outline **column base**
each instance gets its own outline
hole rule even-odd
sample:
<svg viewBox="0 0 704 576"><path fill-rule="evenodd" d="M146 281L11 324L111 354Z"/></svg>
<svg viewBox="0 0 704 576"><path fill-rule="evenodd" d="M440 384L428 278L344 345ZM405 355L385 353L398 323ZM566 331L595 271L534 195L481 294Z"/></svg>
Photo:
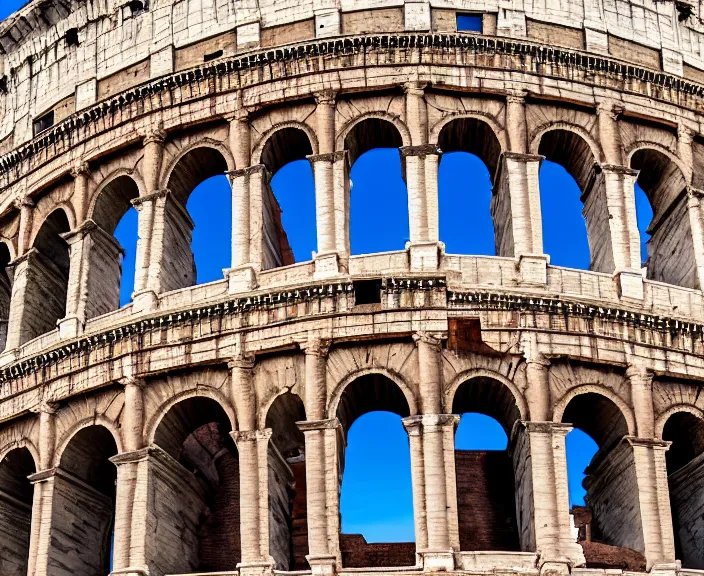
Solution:
<svg viewBox="0 0 704 576"><path fill-rule="evenodd" d="M228 294L238 294L248 292L256 288L257 286L256 271L252 265L244 265L237 267L224 270L225 277L228 281Z"/></svg>
<svg viewBox="0 0 704 576"><path fill-rule="evenodd" d="M141 313L155 311L158 307L158 295L152 290L144 290L133 293L133 302L132 307L133 313Z"/></svg>
<svg viewBox="0 0 704 576"><path fill-rule="evenodd" d="M570 563L564 560L546 560L540 563L540 576L569 576L570 572Z"/></svg>
<svg viewBox="0 0 704 576"><path fill-rule="evenodd" d="M76 315L71 315L65 317L58 321L59 334L61 339L70 338L74 338L83 333L84 329L84 320Z"/></svg>
<svg viewBox="0 0 704 576"><path fill-rule="evenodd" d="M307 555L306 558L311 568L312 576L331 576L336 574L336 557L333 555Z"/></svg>
<svg viewBox="0 0 704 576"><path fill-rule="evenodd" d="M240 576L253 576L272 575L275 567L273 559L270 560L257 562L242 562L237 564L236 567Z"/></svg>
<svg viewBox="0 0 704 576"><path fill-rule="evenodd" d="M620 298L643 300L644 296L644 285L642 272L638 270L627 269L615 272L613 276L616 283L617 291Z"/></svg>
<svg viewBox="0 0 704 576"><path fill-rule="evenodd" d="M118 569L112 571L109 576L149 576L150 573L148 567L144 566L145 567L130 567Z"/></svg>
<svg viewBox="0 0 704 576"><path fill-rule="evenodd" d="M315 254L315 265L314 280L320 280L339 276L340 272L339 265L339 261L337 252L326 252L322 253Z"/></svg>
<svg viewBox="0 0 704 576"><path fill-rule="evenodd" d="M442 551L432 551L426 550L419 553L422 559L423 570L429 572L439 572L444 571L449 572L454 570L455 566L454 557L454 553L452 550Z"/></svg>
<svg viewBox="0 0 704 576"><path fill-rule="evenodd" d="M653 564L649 571L652 576L675 576L681 569L681 561L677 560L675 562L667 563L657 563Z"/></svg>
<svg viewBox="0 0 704 576"><path fill-rule="evenodd" d="M519 271L519 283L523 286L538 286L543 287L547 285L547 267L549 263L549 256L542 254L522 254L518 256L517 267Z"/></svg>
<svg viewBox="0 0 704 576"><path fill-rule="evenodd" d="M417 242L413 243L407 243L406 248L409 254L410 270L417 272L436 272L439 266L440 253L444 250L444 245L439 242Z"/></svg>

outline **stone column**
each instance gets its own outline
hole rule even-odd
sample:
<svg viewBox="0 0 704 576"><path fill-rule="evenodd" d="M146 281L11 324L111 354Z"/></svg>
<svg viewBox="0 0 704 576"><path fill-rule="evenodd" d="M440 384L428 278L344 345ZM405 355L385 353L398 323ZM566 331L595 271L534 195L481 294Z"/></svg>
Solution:
<svg viewBox="0 0 704 576"><path fill-rule="evenodd" d="M133 297L135 310L150 310L156 308L158 291L150 284L151 269L158 265L152 254L153 246L153 236L155 225L155 200L162 194L159 189L161 170L163 160L166 135L159 127L148 133L143 140L144 153L143 166L143 177L145 185L145 195L132 201L138 213L138 238L136 250L136 261L134 291Z"/></svg>
<svg viewBox="0 0 704 576"><path fill-rule="evenodd" d="M48 557L50 544L51 530L53 484L53 477L51 473L54 463L56 436L55 416L58 406L47 402L42 402L34 412L39 413L39 453L38 472L29 478L34 487L32 509L32 517L27 576L47 576Z"/></svg>
<svg viewBox="0 0 704 576"><path fill-rule="evenodd" d="M89 200L89 193L88 186L90 174L89 165L85 162L80 162L74 166L71 171L71 175L74 179L74 186L73 195L76 218L76 223L79 227L86 219Z"/></svg>
<svg viewBox="0 0 704 576"><path fill-rule="evenodd" d="M254 358L246 355L241 355L231 360L228 365L231 371L231 399L236 411L238 429L241 431L251 431L256 429L256 399L253 382L253 372L255 364Z"/></svg>
<svg viewBox="0 0 704 576"><path fill-rule="evenodd" d="M438 182L439 174L439 165L441 160L442 152L437 146L434 151L429 153L425 157L425 180L428 241L432 243L439 243L439 186ZM440 244L440 250L444 252L444 244Z"/></svg>
<svg viewBox="0 0 704 576"><path fill-rule="evenodd" d="M414 501L414 515L416 530L417 551L422 556L424 569L431 571L454 570L454 553L450 539L447 472L445 467L446 433L447 426L453 431L458 421L458 416L443 414L425 414L423 415L404 418L403 422L409 434L409 441L411 445L411 461ZM454 515L457 514L455 501Z"/></svg>
<svg viewBox="0 0 704 576"><path fill-rule="evenodd" d="M26 197L18 201L14 204L20 210L20 220L18 236L18 249L17 256L19 257L25 254L30 248L30 242L32 230L34 203L30 198Z"/></svg>
<svg viewBox="0 0 704 576"><path fill-rule="evenodd" d="M144 510L139 509L144 505L143 494L149 490L149 485L146 477L148 469L143 435L144 421L144 406L143 389L146 383L138 378L126 377L119 382L124 386L124 396L125 400L122 432L124 452L110 459L117 469L113 559L113 573L137 576L147 576L147 565L146 536L148 529Z"/></svg>
<svg viewBox="0 0 704 576"><path fill-rule="evenodd" d="M240 523L241 545L241 562L237 567L242 576L272 572L275 563L269 552L269 517L268 452L268 445L271 434L271 429L230 432L238 451L240 476Z"/></svg>
<svg viewBox="0 0 704 576"><path fill-rule="evenodd" d="M527 385L526 398L530 420L536 422L545 422L549 420L550 408L549 369L550 363L543 354L534 350L526 357L526 377Z"/></svg>
<svg viewBox="0 0 704 576"><path fill-rule="evenodd" d="M87 320L119 308L121 266L120 257L125 252L115 238L106 232L92 220L87 220L76 229L61 235L62 239L69 245L70 263L65 316L59 323L61 338L74 337L82 333Z"/></svg>
<svg viewBox="0 0 704 576"><path fill-rule="evenodd" d="M543 255L542 222L540 205L539 172L542 156L528 154L526 110L526 93L522 91L512 91L507 94L506 115L510 149L502 155L495 181L491 205L492 218L495 223L497 254L501 256L517 257L521 276L521 282L530 285L544 285L547 281L547 257Z"/></svg>
<svg viewBox="0 0 704 576"><path fill-rule="evenodd" d="M687 192L687 208L692 237L694 257L696 269L696 275L698 282L700 288L704 287L704 219L702 213L702 204L701 199L704 195L704 191L688 187Z"/></svg>
<svg viewBox="0 0 704 576"><path fill-rule="evenodd" d="M333 189L334 219L336 246L336 250L338 254L338 263L341 270L346 272L350 249L349 219L350 213L350 176L349 155L347 150L335 151L333 162Z"/></svg>
<svg viewBox="0 0 704 576"><path fill-rule="evenodd" d="M337 418L326 420L311 420L296 423L305 436L307 508L309 553L307 559L314 575L329 575L335 573L336 567L341 560L339 549L339 481L341 474L338 447L341 440L341 427ZM308 374L308 362L305 370Z"/></svg>
<svg viewBox="0 0 704 576"><path fill-rule="evenodd" d="M541 557L541 572L569 574L569 564L583 565L585 561L582 549L571 535L571 529L565 443L565 437L572 427L551 422L520 422L512 435L510 447L516 485L516 511L521 549L525 551L535 550ZM536 364L534 370L541 371L540 365Z"/></svg>
<svg viewBox="0 0 704 576"><path fill-rule="evenodd" d="M309 421L320 421L324 419L327 402L327 391L326 380L327 360L330 344L329 340L317 338L312 338L298 345L305 354L305 410Z"/></svg>
<svg viewBox="0 0 704 576"><path fill-rule="evenodd" d="M248 112L241 104L241 92L238 96L238 109L230 120L230 133L229 138L231 151L235 160L236 170L229 173L232 190L232 254L231 269L225 273L229 281L229 289L230 293L246 292L256 287L256 270L252 262L251 245L250 180L251 130L248 118Z"/></svg>
<svg viewBox="0 0 704 576"><path fill-rule="evenodd" d="M615 273L618 288L622 296L638 299L642 299L643 295L640 248L640 237L636 217L634 186L637 179L637 172L623 165L622 145L618 119L623 109L611 101L603 101L598 104L597 112L600 142L605 159L594 179L590 190L586 190L585 213L589 213L595 221L595 229L591 233L590 243L597 247L602 243L604 255L601 262L593 263L593 268L599 271ZM604 236L606 230L609 236L600 242L599 238ZM594 209L590 211L588 205L590 201Z"/></svg>

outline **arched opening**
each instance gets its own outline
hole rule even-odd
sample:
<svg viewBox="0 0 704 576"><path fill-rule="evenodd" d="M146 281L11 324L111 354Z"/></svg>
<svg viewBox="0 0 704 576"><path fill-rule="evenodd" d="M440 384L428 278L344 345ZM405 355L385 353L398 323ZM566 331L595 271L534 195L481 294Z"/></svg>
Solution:
<svg viewBox="0 0 704 576"><path fill-rule="evenodd" d="M137 242L137 212L130 202L139 196L139 190L135 181L129 176L119 176L110 182L101 190L96 199L92 215L92 219L98 227L91 236L88 300L86 315L87 319L112 311L131 301L134 286L135 258Z"/></svg>
<svg viewBox="0 0 704 576"><path fill-rule="evenodd" d="M674 161L664 153L654 149L645 148L636 151L631 158L631 168L639 171L637 185L641 187L649 202L652 213L652 219L645 232L651 237L647 241L647 277L654 280L690 288L699 288L694 255L694 246L689 218L686 189L687 183L682 172Z"/></svg>
<svg viewBox="0 0 704 576"><path fill-rule="evenodd" d="M217 402L209 398L193 397L175 404L162 419L155 432L154 442L163 452L150 462L150 484L155 495L154 510L150 510L156 530L151 538L156 573L178 574L229 571L234 570L241 559L238 452L230 435L231 425L228 416ZM180 540L174 550L174 534L179 534Z"/></svg>
<svg viewBox="0 0 704 576"><path fill-rule="evenodd" d="M25 448L17 448L8 452L0 463L0 574L7 576L26 576L28 568L32 508L33 498L33 486L27 477L36 472L35 462L30 452Z"/></svg>
<svg viewBox="0 0 704 576"><path fill-rule="evenodd" d="M350 170L350 219L349 228L351 254L364 254L404 249L409 237L408 204L407 191L403 176L399 148L404 145L401 135L392 122L375 118L368 118L355 124L345 138L344 145L349 154Z"/></svg>
<svg viewBox="0 0 704 576"><path fill-rule="evenodd" d="M170 174L167 187L172 194L167 200L164 227L164 254L161 278L163 292L173 290L223 278L222 271L231 265L231 187L226 175L228 168L227 162L221 152L211 147L193 148L179 159Z"/></svg>
<svg viewBox="0 0 704 576"><path fill-rule="evenodd" d="M669 417L663 429L663 439L672 443L666 454L666 461L675 545L676 558L682 562L682 567L692 569L704 569L704 541L701 536L704 529L704 516L701 511L704 506L704 421L689 412L677 412Z"/></svg>
<svg viewBox="0 0 704 576"><path fill-rule="evenodd" d="M298 262L311 260L317 246L316 229L316 204L313 172L307 157L313 153L313 148L306 132L300 128L288 127L276 131L269 138L262 149L261 163L265 165L271 178L263 204L264 220L263 250L264 268L270 268L289 265Z"/></svg>
<svg viewBox="0 0 704 576"><path fill-rule="evenodd" d="M110 574L112 566L112 547L115 517L116 483L117 469L109 459L117 454L117 445L110 431L100 425L93 425L82 429L73 436L62 452L59 467L54 477L52 497L52 535L48 563L48 572L60 576L92 576Z"/></svg>
<svg viewBox="0 0 704 576"><path fill-rule="evenodd" d="M386 377L376 373L358 378L348 385L341 397L337 412L346 441L343 458L343 473L340 504L341 520L340 548L344 567L387 567L415 565L415 541L409 440L400 418L410 416L409 406L400 388Z"/></svg>
<svg viewBox="0 0 704 576"><path fill-rule="evenodd" d="M599 568L619 568L638 571L645 571L644 543L638 491L634 488L637 484L633 447L623 438L629 434L627 422L621 410L612 400L598 393L588 392L571 398L564 411L562 421L585 433L597 444L598 450L584 471L583 485L586 491L584 506L572 505L572 512L575 525L579 531L579 542L582 546L588 567ZM580 456L574 453L574 443L567 445L568 481L578 471L569 465Z"/></svg>
<svg viewBox="0 0 704 576"><path fill-rule="evenodd" d="M501 149L500 143L490 126L485 122L472 118L460 118L449 122L442 129L438 137L438 146L443 153L438 172L439 220L439 237L445 244L447 253L487 255L496 255L494 227L491 208L493 181L496 175Z"/></svg>
<svg viewBox="0 0 704 576"><path fill-rule="evenodd" d="M6 341L11 302L12 286L11 274L7 267L11 261L11 255L8 247L4 242L0 242L0 350L4 350Z"/></svg>
<svg viewBox="0 0 704 576"><path fill-rule="evenodd" d="M539 154L546 156L540 168L540 193L543 230L544 251L551 256L551 264L610 273L615 269L608 227L608 214L603 176L589 145L582 137L572 131L557 129L546 132L540 140Z"/></svg>
<svg viewBox="0 0 704 576"><path fill-rule="evenodd" d="M55 329L57 322L65 316L70 261L68 245L60 235L69 231L69 222L65 212L61 209L56 209L45 219L33 243L34 250L30 252L28 264L32 271L26 278L22 317L20 323L20 344Z"/></svg>
<svg viewBox="0 0 704 576"><path fill-rule="evenodd" d="M455 468L457 491L457 507L460 551L521 551L518 527L516 501L516 483L514 477L514 464L508 452L508 438L515 422L520 419L520 413L512 393L505 385L491 378L477 377L462 383L456 391L453 402L453 413L461 415L460 424L455 436Z"/></svg>
<svg viewBox="0 0 704 576"><path fill-rule="evenodd" d="M640 260L643 267L647 266L648 256L648 244L651 237L649 231L653 216L653 211L647 196L639 184L637 182L634 187L637 225L640 239Z"/></svg>
<svg viewBox="0 0 704 576"><path fill-rule="evenodd" d="M306 557L309 553L308 548L305 446L305 437L295 423L307 420L302 400L297 395L287 392L275 400L267 412L266 427L273 431L269 444L269 505L270 527L270 552L280 570L308 570L309 566Z"/></svg>

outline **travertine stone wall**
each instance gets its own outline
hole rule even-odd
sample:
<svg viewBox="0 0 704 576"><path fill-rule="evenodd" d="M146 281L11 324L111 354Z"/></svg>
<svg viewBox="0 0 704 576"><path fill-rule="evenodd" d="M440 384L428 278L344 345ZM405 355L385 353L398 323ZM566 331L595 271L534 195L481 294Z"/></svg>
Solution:
<svg viewBox="0 0 704 576"><path fill-rule="evenodd" d="M0 570L9 576L22 576L26 574L29 549L31 518L31 504L20 501L3 490L0 494L0 542Z"/></svg>

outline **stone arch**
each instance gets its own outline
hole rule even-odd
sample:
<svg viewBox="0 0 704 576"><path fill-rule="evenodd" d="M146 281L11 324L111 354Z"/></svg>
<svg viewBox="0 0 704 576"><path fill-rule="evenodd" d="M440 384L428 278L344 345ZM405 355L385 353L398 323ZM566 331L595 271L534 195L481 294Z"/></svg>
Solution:
<svg viewBox="0 0 704 576"><path fill-rule="evenodd" d="M92 220L108 233L113 234L121 217L131 208L131 200L145 195L144 183L140 176L132 169L119 168L105 177L98 185L92 195L88 210L88 219Z"/></svg>
<svg viewBox="0 0 704 576"><path fill-rule="evenodd" d="M53 206L41 221L35 221L33 227L34 231L30 241L30 245L35 246L38 237L45 225L50 225L52 218L56 218L58 213L62 213L66 223L66 231L74 229L76 225L75 218L75 213L71 205L65 202L59 202Z"/></svg>
<svg viewBox="0 0 704 576"><path fill-rule="evenodd" d="M396 130L400 139L400 144L395 146L387 146L392 147L410 146L412 143L410 131L398 116L392 115L385 112L378 111L366 113L354 118L346 123L338 133L336 140L336 151L341 151L348 148L348 138L357 126L368 120L375 120L379 122L385 122L392 125ZM358 150L350 151L350 166L364 152L374 147L385 147L382 143L380 146L360 146Z"/></svg>
<svg viewBox="0 0 704 576"><path fill-rule="evenodd" d="M163 463L158 474L150 476L155 492L155 507L167 506L173 513L159 519L165 528L154 536L157 546L169 546L175 532L181 535L179 554L169 558L162 558L159 573L185 573L221 572L232 569L241 561L239 453L232 437L231 415L228 404L223 404L206 394L181 395L163 414L150 437L155 456Z"/></svg>
<svg viewBox="0 0 704 576"><path fill-rule="evenodd" d="M7 454L13 450L23 448L27 449L38 468L40 460L39 455L39 450L33 442L26 438L18 438L8 443L0 448L0 462L4 459Z"/></svg>
<svg viewBox="0 0 704 576"><path fill-rule="evenodd" d="M542 125L537 128L529 147L531 154L540 154L540 149L543 138L547 133L554 131L561 131L570 132L582 139L589 148L596 163L603 163L604 159L603 152L600 145L592 135L579 125L568 122L559 121L557 122L550 122Z"/></svg>
<svg viewBox="0 0 704 576"><path fill-rule="evenodd" d="M646 142L638 142L631 147L627 154L628 165L638 171L637 182L644 192L652 209L653 217L646 231L650 236L647 242L648 259L647 264L647 277L653 280L695 289L700 287L695 260L695 251L689 217L686 191L690 176L680 159L667 148L658 143Z"/></svg>
<svg viewBox="0 0 704 576"><path fill-rule="evenodd" d="M704 568L704 544L701 540L701 533L704 528L704 521L701 516L701 508L704 503L704 415L700 409L692 406L678 405L669 410L658 419L658 433L662 433L662 439L670 445L665 455L676 559L682 562L682 568L699 569Z"/></svg>
<svg viewBox="0 0 704 576"><path fill-rule="evenodd" d="M123 452L123 445L121 436L118 425L110 419L102 415L96 415L91 417L82 419L74 424L58 439L54 453L54 458L53 467L59 467L63 455L66 448L77 434L83 430L92 426L100 426L106 429L112 436L117 448L117 453Z"/></svg>
<svg viewBox="0 0 704 576"><path fill-rule="evenodd" d="M488 125L494 136L498 141L502 152L508 150L508 145L506 132L493 115L476 112L453 112L438 121L430 128L429 135L429 142L439 145L439 136L445 126L453 121L463 119L473 119Z"/></svg>
<svg viewBox="0 0 704 576"><path fill-rule="evenodd" d="M163 173L163 189L168 189L182 206L185 206L189 196L198 185L209 178L226 172L235 170L234 160L230 152L224 144L211 138L207 138L197 141L180 150L177 155L172 158Z"/></svg>
<svg viewBox="0 0 704 576"><path fill-rule="evenodd" d="M624 419L626 426L626 434L635 436L636 431L635 417L632 410L622 398L609 389L598 384L584 384L571 389L567 392L554 404L553 411L553 422L558 423L563 422L567 405L576 397L587 394L592 394L602 396L607 400L613 403L618 409L620 414Z"/></svg>
<svg viewBox="0 0 704 576"><path fill-rule="evenodd" d="M120 436L108 420L92 418L77 423L60 443L56 454L52 498L53 502L51 522L52 535L48 556L48 566L67 566L75 576L90 576L108 571L113 555L112 536L115 526L117 470L111 459L120 452Z"/></svg>
<svg viewBox="0 0 704 576"><path fill-rule="evenodd" d="M348 374L344 379L336 384L331 395L328 404L327 412L328 418L335 418L339 407L340 400L346 389L350 384L359 378L364 376L379 375L386 377L396 385L402 393L409 408L410 416L418 415L418 404L414 393L412 389L401 375L388 369L380 367L373 367L371 368L363 368Z"/></svg>
<svg viewBox="0 0 704 576"><path fill-rule="evenodd" d="M274 396L263 411L265 415L264 425L270 431L268 463L270 472L269 477L269 511L274 524L270 526L270 552L279 570L304 570L308 568L306 557L309 553L307 523L306 460L305 439L296 422L307 420L303 400L296 394L287 389Z"/></svg>
<svg viewBox="0 0 704 576"><path fill-rule="evenodd" d="M237 430L237 421L235 411L227 398L217 391L204 386L191 390L183 391L175 396L171 397L157 408L154 413L147 421L145 425L145 436L149 445L155 443L155 438L156 432L161 422L171 408L182 401L194 398L206 398L214 401L218 403L228 417L232 432Z"/></svg>
<svg viewBox="0 0 704 576"><path fill-rule="evenodd" d="M501 154L506 150L505 137L503 142L499 135L504 136L501 130L493 119L487 116L476 114L457 114L444 119L432 129L437 131L434 140L443 153L459 151L468 152L475 155L481 159L487 167L493 184L497 171Z"/></svg>
<svg viewBox="0 0 704 576"><path fill-rule="evenodd" d="M303 159L308 155L317 155L319 151L318 139L314 130L307 123L295 121L287 121L275 125L264 133L254 147L251 157L251 165L264 164L273 176L280 168L291 161Z"/></svg>
<svg viewBox="0 0 704 576"><path fill-rule="evenodd" d="M664 412L658 416L655 422L655 437L659 439L663 439L663 430L666 423L672 415L679 413L689 413L698 418L704 420L704 410L692 405L684 404L677 404L670 407Z"/></svg>
<svg viewBox="0 0 704 576"><path fill-rule="evenodd" d="M470 380L477 378L485 378L495 380L505 386L511 394L518 410L520 420L528 420L528 410L527 405L522 393L512 380L500 373L484 368L471 368L458 373L448 385L444 394L444 409L446 413L452 413L452 408L457 390L461 385ZM511 430L506 431L510 434Z"/></svg>
<svg viewBox="0 0 704 576"><path fill-rule="evenodd" d="M28 572L34 493L34 487L27 477L37 472L39 459L26 447L16 446L3 452L0 458L0 569L5 576L23 576Z"/></svg>

